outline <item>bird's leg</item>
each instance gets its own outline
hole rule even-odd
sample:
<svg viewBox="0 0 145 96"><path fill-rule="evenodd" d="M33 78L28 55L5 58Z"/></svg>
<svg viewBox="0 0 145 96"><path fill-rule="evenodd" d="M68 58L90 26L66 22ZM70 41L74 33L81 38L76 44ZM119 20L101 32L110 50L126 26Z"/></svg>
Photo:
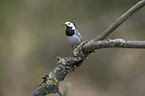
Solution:
<svg viewBox="0 0 145 96"><path fill-rule="evenodd" d="M71 45L72 46L72 50L73 52L73 47L75 46Z"/></svg>
<svg viewBox="0 0 145 96"><path fill-rule="evenodd" d="M73 54L74 49L73 51L73 45L71 45L72 49L72 54L69 55L72 56Z"/></svg>

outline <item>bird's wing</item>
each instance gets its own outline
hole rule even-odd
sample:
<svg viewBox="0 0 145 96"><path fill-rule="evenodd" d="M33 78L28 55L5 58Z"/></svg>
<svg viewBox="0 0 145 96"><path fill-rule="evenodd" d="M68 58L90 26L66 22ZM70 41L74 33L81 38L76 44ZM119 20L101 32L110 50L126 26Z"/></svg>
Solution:
<svg viewBox="0 0 145 96"><path fill-rule="evenodd" d="M81 40L82 43L82 37L78 30L76 28L75 30L75 33Z"/></svg>

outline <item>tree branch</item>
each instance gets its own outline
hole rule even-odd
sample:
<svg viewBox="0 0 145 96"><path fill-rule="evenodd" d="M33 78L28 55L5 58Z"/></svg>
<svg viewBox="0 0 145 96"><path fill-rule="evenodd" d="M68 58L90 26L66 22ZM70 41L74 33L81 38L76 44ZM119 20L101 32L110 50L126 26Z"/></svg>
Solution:
<svg viewBox="0 0 145 96"><path fill-rule="evenodd" d="M145 48L145 41L126 41L122 39L115 39L113 40L110 39L106 40L98 41L94 42L90 42L84 45L83 48L85 49L82 49L86 51L84 52L88 52L93 51L97 49L106 48Z"/></svg>
<svg viewBox="0 0 145 96"><path fill-rule="evenodd" d="M93 41L102 40L104 39L109 35L123 23L131 16L140 9L144 6L145 6L145 0L142 0L140 1L131 8L121 16L111 25L103 32L94 39L93 40Z"/></svg>
<svg viewBox="0 0 145 96"><path fill-rule="evenodd" d="M64 92L59 89L59 85L60 81L63 81L65 77L69 73L73 71L82 64L83 60L87 58L87 56L91 53L96 49L105 48L119 47L124 48L145 48L145 41L126 41L122 39L108 40L103 40L106 37L111 33L125 21L134 13L144 6L145 4L145 0L141 0L143 1L140 1L130 9L118 19L107 29L97 37L88 42L83 42L75 49L74 50L69 56L64 58L58 57L56 58L58 59L57 66L48 74L50 75L46 75L42 78L44 79L42 83L40 84L39 88L34 91L31 96L44 96L51 93L57 93L61 96L63 96L65 92ZM104 41L96 41L98 40L102 40Z"/></svg>
<svg viewBox="0 0 145 96"><path fill-rule="evenodd" d="M70 72L74 71L74 69L80 66L85 58L90 54L88 53L83 53L83 52L82 48L85 43L84 42L76 48L73 52L73 53L69 55L70 56L64 58L58 57L57 58L58 60L57 65L54 70L53 70L48 74L50 75L45 75L43 78L44 80L38 89L37 89L33 92L31 96L44 96L51 93L57 93L61 96L64 95L64 91L63 93L59 88L59 82L63 80L64 80L65 76Z"/></svg>
<svg viewBox="0 0 145 96"><path fill-rule="evenodd" d="M57 93L61 96L63 96L65 92L62 92L59 88L59 82L63 80L64 80L65 76L67 76L68 73L74 71L75 68L79 67L82 63L85 58L92 52L97 49L106 48L145 48L145 41L126 41L122 39L113 39L115 40L107 39L109 40L105 40L93 42L84 42L75 49L72 54L71 54L67 57L63 58L59 57L57 57L58 60L57 65L54 70L51 71L49 75L45 75L43 78L44 80L38 89L37 89L33 92L31 96L44 96L51 93Z"/></svg>

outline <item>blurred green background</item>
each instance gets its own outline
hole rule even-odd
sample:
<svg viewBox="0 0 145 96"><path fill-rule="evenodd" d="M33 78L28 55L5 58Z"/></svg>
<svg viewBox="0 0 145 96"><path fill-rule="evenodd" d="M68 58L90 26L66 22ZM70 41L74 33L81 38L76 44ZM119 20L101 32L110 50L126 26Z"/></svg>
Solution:
<svg viewBox="0 0 145 96"><path fill-rule="evenodd" d="M89 40L94 38L103 31L111 24L121 15L136 3L139 1L137 0L71 0L0 0L0 67L0 96L28 96L37 88L42 81L41 77L50 72L56 65L56 56L60 56L63 57L68 56L71 52L71 45L66 41L65 34L65 28L62 24L69 20L73 21L77 26L77 28L81 33L84 40ZM71 82L71 87L69 92L69 96L145 96L145 49L123 49L119 48L117 49L113 48L111 49L100 49L90 55L88 60L85 60L83 64L74 72L72 72L60 83L60 87L63 91L63 87L66 82ZM128 20L123 24L108 37L109 39L121 38L127 40L145 40L145 8L142 8ZM55 94L51 94L51 96L58 96Z"/></svg>

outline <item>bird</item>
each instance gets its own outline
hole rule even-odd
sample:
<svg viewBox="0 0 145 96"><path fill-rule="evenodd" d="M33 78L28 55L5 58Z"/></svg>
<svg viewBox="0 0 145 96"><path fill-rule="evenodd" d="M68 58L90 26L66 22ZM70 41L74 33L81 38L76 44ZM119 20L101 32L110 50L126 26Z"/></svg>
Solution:
<svg viewBox="0 0 145 96"><path fill-rule="evenodd" d="M75 23L74 23L71 21L67 21L67 23L66 21L64 25L66 26L66 31L65 32L67 41L71 44L72 48L75 46L79 45L82 41L82 37L80 33L76 28Z"/></svg>

